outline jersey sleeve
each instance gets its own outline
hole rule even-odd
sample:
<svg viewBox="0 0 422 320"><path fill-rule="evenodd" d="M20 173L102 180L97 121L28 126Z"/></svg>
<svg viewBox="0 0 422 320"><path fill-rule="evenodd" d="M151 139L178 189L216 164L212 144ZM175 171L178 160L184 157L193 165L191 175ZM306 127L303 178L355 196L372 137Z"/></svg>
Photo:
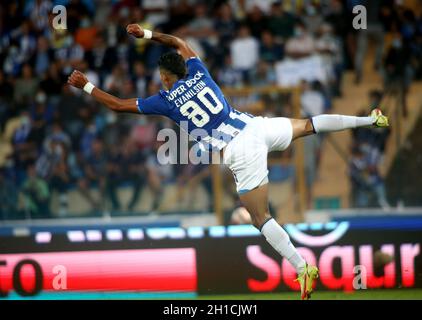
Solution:
<svg viewBox="0 0 422 320"><path fill-rule="evenodd" d="M203 73L207 76L209 77L210 75L208 70L204 63L197 57L190 57L186 62L187 67L188 71L188 75L193 75L198 71L202 72Z"/></svg>
<svg viewBox="0 0 422 320"><path fill-rule="evenodd" d="M168 112L168 107L165 100L164 99L161 95L157 94L144 99L140 98L137 99L137 105L138 111L142 114L146 114L146 115L150 114L159 115L166 115Z"/></svg>

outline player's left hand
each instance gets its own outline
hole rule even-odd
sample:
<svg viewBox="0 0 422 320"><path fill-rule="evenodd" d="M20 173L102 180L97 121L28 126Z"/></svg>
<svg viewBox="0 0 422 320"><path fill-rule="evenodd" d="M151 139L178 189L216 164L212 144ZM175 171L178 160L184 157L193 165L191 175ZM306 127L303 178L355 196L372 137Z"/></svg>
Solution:
<svg viewBox="0 0 422 320"><path fill-rule="evenodd" d="M70 76L68 78L68 84L80 89L83 89L85 85L88 81L87 77L81 72L77 70L74 70Z"/></svg>

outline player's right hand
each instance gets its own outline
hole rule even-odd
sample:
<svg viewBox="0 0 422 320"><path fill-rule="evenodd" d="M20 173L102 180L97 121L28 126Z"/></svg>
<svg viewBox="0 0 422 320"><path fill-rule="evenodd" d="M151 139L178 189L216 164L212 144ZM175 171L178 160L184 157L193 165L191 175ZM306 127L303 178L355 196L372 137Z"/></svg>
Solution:
<svg viewBox="0 0 422 320"><path fill-rule="evenodd" d="M143 38L144 34L144 30L143 29L140 25L136 24L129 24L126 29L128 34L135 36L137 38Z"/></svg>
<svg viewBox="0 0 422 320"><path fill-rule="evenodd" d="M88 81L87 77L81 72L77 70L74 70L70 76L68 78L68 84L80 89L83 89L85 85Z"/></svg>

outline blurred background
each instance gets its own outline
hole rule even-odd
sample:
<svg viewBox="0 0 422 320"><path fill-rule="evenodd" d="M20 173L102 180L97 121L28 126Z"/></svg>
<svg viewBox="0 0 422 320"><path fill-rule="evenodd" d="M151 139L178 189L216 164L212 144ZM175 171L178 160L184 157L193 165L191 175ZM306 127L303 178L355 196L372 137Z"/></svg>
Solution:
<svg viewBox="0 0 422 320"><path fill-rule="evenodd" d="M114 114L88 96L66 85L67 76L75 69L84 72L92 83L121 98L147 97L156 93L161 87L156 63L160 55L170 49L151 41L129 37L125 30L128 23L138 23L145 28L173 34L186 39L199 54L233 106L239 110L265 116L308 117L323 113L366 115L376 106L390 117L390 129L363 128L333 134L313 136L296 143L288 151L269 155L270 203L271 214L282 224L300 223L302 230L321 231L321 224L336 221L355 221L359 225L419 226L422 215L422 138L422 2L418 0L230 0L226 1L166 0L23 0L0 2L0 224L5 235L31 237L44 230L47 241L63 228L94 226L99 229L117 225L124 231L127 225L186 228L248 224L251 218L238 201L231 173L220 165L159 165L155 154L160 145L155 136L160 129L170 127L179 132L178 128L166 118ZM55 30L52 26L54 5L65 5L67 13L67 29ZM353 7L366 6L367 29L353 29ZM81 231L84 240L90 238ZM256 234L248 229L246 235Z"/></svg>

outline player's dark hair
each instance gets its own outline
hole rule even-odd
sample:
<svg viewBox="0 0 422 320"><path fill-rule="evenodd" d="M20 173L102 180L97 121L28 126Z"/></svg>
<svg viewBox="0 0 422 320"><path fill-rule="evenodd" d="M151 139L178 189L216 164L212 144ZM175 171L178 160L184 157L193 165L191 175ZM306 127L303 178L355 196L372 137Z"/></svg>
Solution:
<svg viewBox="0 0 422 320"><path fill-rule="evenodd" d="M158 64L159 68L169 72L177 76L178 79L183 79L186 75L186 67L184 59L181 55L175 52L168 52L161 55L158 61Z"/></svg>

